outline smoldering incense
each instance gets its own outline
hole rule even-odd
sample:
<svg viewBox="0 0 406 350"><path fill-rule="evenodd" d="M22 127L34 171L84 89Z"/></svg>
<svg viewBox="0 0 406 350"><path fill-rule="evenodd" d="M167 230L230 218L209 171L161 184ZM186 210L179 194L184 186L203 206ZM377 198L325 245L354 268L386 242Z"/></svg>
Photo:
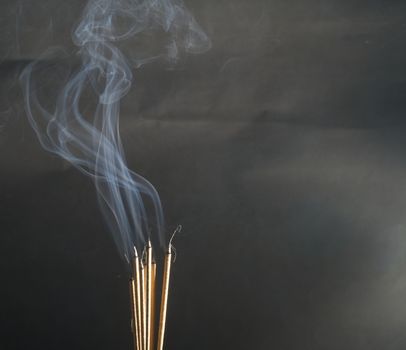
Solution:
<svg viewBox="0 0 406 350"><path fill-rule="evenodd" d="M20 77L28 119L43 147L66 160L79 170L94 180L101 209L111 229L118 247L124 257L132 256L133 243L144 236L149 216L143 199L152 204L152 213L160 242L164 241L164 218L162 206L158 193L152 184L128 168L120 138L119 125L120 100L129 92L133 78L131 61L138 67L161 56L175 62L178 52L202 53L210 48L212 43L180 0L159 0L137 1L115 0L89 0L77 25L72 32L73 41L83 64L68 76L68 81L55 92L55 99L50 101L46 91L54 85L45 86L35 78L36 74L49 74L48 67L44 71L44 62L53 62L68 58L61 52L57 55L55 50L45 54L25 68ZM124 41L145 32L155 33L160 28L168 39L166 55L155 55L155 46L151 53L149 49L127 59L120 49ZM132 307L137 309L133 317L139 331L139 350L148 350L146 344L147 334L146 311L145 270L139 258L135 258L139 263L138 274L130 290L132 301L135 292L137 302ZM166 257L164 277L167 279L162 294L164 312L161 316L159 336L161 349L163 345L170 266L170 258ZM81 101L90 93L94 96L95 106L93 111L83 107Z"/></svg>
<svg viewBox="0 0 406 350"><path fill-rule="evenodd" d="M157 284L156 280L157 276L157 265L154 259L154 254L151 242L148 241L141 258L138 257L136 250L134 246L133 272L130 284L130 291L132 310L132 327L134 334L134 350L163 350L165 334L168 302L169 287L172 259L175 251L171 243L175 234L181 230L181 226L178 226L171 238L166 252L164 257L162 286L158 328L155 332L157 311Z"/></svg>
<svg viewBox="0 0 406 350"><path fill-rule="evenodd" d="M42 81L35 78L37 74L49 74L49 65L43 62L55 62L67 58L62 51L49 50L39 59L29 64L20 75L28 119L43 147L66 160L79 170L94 180L101 209L111 229L118 247L124 257L133 257L133 244L143 237L152 217L161 244L164 240L164 216L161 202L155 187L141 176L128 168L120 137L119 122L120 101L129 92L133 78L133 66L128 64L133 61L138 67L147 62L166 57L172 62L176 60L178 52L200 53L209 49L212 43L180 0L159 0L137 1L115 0L89 0L77 25L72 32L73 40L81 57L81 65L67 76L68 80L55 91L53 100L47 93L49 88L54 88L54 84L43 86ZM138 264L132 277L130 288L133 324L138 350L150 350L153 326L150 259L146 270L137 255L134 259ZM145 32L155 33L160 28L168 39L165 46L167 54L155 56L155 48L144 50L138 55L127 58L119 48L125 45L123 41ZM158 348L162 350L165 327L171 257L171 245L165 258L164 278L158 336ZM93 111L83 107L81 102L90 93L95 104ZM153 210L150 214L145 203L145 198ZM59 67L56 71L59 77Z"/></svg>

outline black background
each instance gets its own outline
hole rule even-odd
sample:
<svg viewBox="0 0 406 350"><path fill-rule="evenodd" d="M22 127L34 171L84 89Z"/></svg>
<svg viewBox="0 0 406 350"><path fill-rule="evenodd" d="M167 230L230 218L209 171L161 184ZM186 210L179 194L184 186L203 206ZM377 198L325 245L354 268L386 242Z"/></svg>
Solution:
<svg viewBox="0 0 406 350"><path fill-rule="evenodd" d="M160 191L170 231L181 223L185 229L176 241L178 256L173 269L166 349L309 349L400 350L406 348L406 194L406 122L406 6L403 1L288 1L198 0L185 2L214 42L212 50L199 56L183 56L176 66L167 67L164 62L151 63L134 72L136 84L124 100L120 126L129 166L149 179ZM130 349L128 273L98 210L93 183L66 163L42 150L25 119L17 77L22 67L54 44L74 51L69 32L81 13L82 1L1 1L0 128L0 349Z"/></svg>

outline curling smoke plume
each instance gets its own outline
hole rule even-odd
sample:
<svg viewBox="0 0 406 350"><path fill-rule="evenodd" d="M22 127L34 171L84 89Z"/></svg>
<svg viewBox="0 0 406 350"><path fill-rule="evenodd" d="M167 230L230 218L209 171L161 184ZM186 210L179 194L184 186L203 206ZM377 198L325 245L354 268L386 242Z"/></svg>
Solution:
<svg viewBox="0 0 406 350"><path fill-rule="evenodd" d="M203 52L210 48L210 41L191 15L179 0L90 0L84 9L81 19L72 34L73 41L78 48L81 66L68 76L67 80L60 88L51 102L52 90L45 100L39 96L46 86L39 83L49 71L50 62L60 62L60 54L58 50L51 50L39 60L28 65L20 76L23 85L26 111L30 122L44 148L62 157L82 172L93 178L96 186L100 206L112 232L119 250L128 261L133 254L133 246L141 247L145 242L150 230L158 235L161 245L165 245L166 241L164 233L164 216L159 196L153 185L144 178L128 169L119 133L119 123L120 101L129 91L133 81L132 68L136 68L149 61L164 57L173 61L181 51L196 53ZM138 49L137 39L144 33L156 33L158 30L165 39L165 54L153 52L149 49ZM88 106L84 107L83 96L96 95L96 102L91 111ZM118 45L131 48L136 54L126 58ZM151 207L152 211L147 213L147 207Z"/></svg>

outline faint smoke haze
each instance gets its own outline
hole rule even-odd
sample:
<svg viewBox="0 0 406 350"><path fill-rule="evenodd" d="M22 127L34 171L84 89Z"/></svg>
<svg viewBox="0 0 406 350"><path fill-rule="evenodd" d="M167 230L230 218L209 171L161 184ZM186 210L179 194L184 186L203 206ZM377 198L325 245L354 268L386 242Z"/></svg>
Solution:
<svg viewBox="0 0 406 350"><path fill-rule="evenodd" d="M20 78L23 86L26 112L42 146L63 158L94 180L101 208L121 254L128 260L133 254L133 245L140 249L150 232L158 236L161 247L166 245L163 210L158 193L150 182L127 167L125 156L119 133L120 100L130 91L133 80L132 68L136 68L151 60L164 59L175 61L181 52L200 53L209 49L212 43L180 0L91 0L87 4L79 21L72 32L72 40L78 48L81 65L79 69L73 70L64 63L69 56L61 48L51 48L38 60L28 65L22 73ZM163 40L151 41L151 45L139 44L141 35L151 35L152 39L157 32ZM131 55L126 57L123 48L130 48ZM90 98L94 104L85 103Z"/></svg>

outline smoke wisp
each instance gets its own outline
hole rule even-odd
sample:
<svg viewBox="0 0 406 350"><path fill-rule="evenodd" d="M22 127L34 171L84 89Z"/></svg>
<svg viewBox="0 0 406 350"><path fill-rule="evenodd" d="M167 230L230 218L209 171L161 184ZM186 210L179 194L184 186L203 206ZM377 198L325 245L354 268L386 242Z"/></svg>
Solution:
<svg viewBox="0 0 406 350"><path fill-rule="evenodd" d="M53 88L44 101L43 92L47 85L40 83L52 71L50 67L58 66L64 56L59 49L51 49L38 60L28 65L20 76L24 93L26 114L43 148L63 158L94 180L100 206L121 254L128 260L133 254L134 245L139 248L144 244L150 231L157 235L162 246L166 245L163 210L158 193L149 181L128 168L119 132L120 101L130 90L133 80L133 69L149 61L160 58L175 60L180 52L199 53L211 48L210 40L179 0L90 0L84 9L82 16L72 34L81 62L80 66L63 78L56 74L54 79L60 80L57 92ZM165 38L165 43L160 53L137 44L137 39L144 33L160 31ZM95 97L96 102L91 109L82 102L89 93ZM125 56L120 46L129 47L134 54L129 57Z"/></svg>

